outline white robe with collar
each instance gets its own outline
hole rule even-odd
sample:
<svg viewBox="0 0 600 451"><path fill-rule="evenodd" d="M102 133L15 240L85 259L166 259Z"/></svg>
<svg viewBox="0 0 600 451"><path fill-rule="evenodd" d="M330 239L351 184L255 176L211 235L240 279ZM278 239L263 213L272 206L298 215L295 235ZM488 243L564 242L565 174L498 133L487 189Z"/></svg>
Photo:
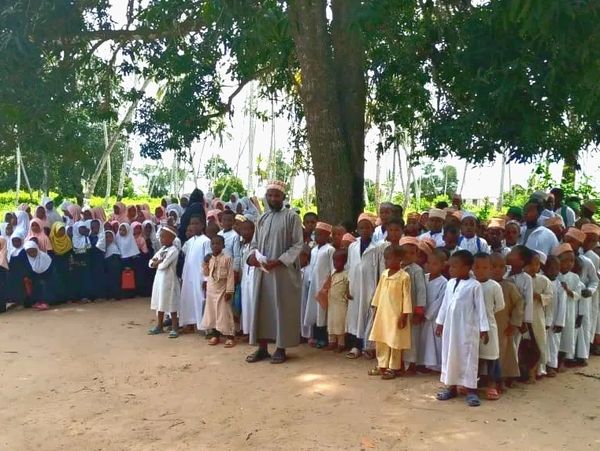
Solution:
<svg viewBox="0 0 600 451"><path fill-rule="evenodd" d="M489 331L489 326L481 284L474 279L461 280L451 279L447 285L443 301L435 323L443 326L442 343L442 363L441 382L447 385L461 385L470 389L477 389L477 381L480 339L480 332Z"/></svg>
<svg viewBox="0 0 600 451"><path fill-rule="evenodd" d="M525 236L527 229L524 225L521 230L521 235L519 243L533 250L542 252L547 255L551 255L552 251L559 243L554 233L546 227L538 226L525 240Z"/></svg>
<svg viewBox="0 0 600 451"><path fill-rule="evenodd" d="M335 248L328 243L320 247L316 246L311 250L310 277L310 282L306 304L306 308L303 313L303 326L308 327L312 326L323 327L327 325L327 310L322 307L315 298L333 271L333 265L332 258Z"/></svg>
<svg viewBox="0 0 600 451"><path fill-rule="evenodd" d="M180 312L179 322L181 326L194 325L200 330L202 321L205 298L204 290L202 286L205 279L202 270L205 256L211 252L210 245L210 239L204 235L199 236L195 236L186 241L185 246L186 254L182 277Z"/></svg>
<svg viewBox="0 0 600 451"><path fill-rule="evenodd" d="M585 288L592 292L592 297L581 297L579 304L579 315L583 316L581 327L577 329L576 350L576 357L580 359L589 359L590 344L593 338L592 329L592 317L593 305L597 297L599 281L596 267L591 259L584 255L579 256L582 263L582 271L580 279Z"/></svg>
<svg viewBox="0 0 600 451"><path fill-rule="evenodd" d="M561 335L560 344L560 352L566 353L566 359L573 359L575 355L576 345L576 332L575 323L579 308L579 302L581 295L582 284L578 275L572 272L567 272L569 273L559 275L558 277L561 282L565 282L568 287L573 293L573 297L566 296L565 324Z"/></svg>

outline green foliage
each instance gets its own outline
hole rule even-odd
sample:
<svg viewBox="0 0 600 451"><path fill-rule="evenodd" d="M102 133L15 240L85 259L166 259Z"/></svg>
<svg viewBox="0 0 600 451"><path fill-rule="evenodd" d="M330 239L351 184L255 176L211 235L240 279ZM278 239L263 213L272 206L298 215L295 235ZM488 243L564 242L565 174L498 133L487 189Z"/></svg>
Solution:
<svg viewBox="0 0 600 451"><path fill-rule="evenodd" d="M259 156L257 159L257 167L256 172L260 181L265 182L271 180L280 180L286 183L289 187L292 177L298 173L298 168L294 166L294 162L290 162L284 157L283 150L274 150L272 162L265 161Z"/></svg>
<svg viewBox="0 0 600 451"><path fill-rule="evenodd" d="M240 197L245 197L247 193L242 181L238 178L234 176L225 176L218 179L214 182L212 186L212 190L216 197L221 198L224 202L228 202L232 193L237 192Z"/></svg>
<svg viewBox="0 0 600 451"><path fill-rule="evenodd" d="M451 197L457 190L458 182L457 171L455 167L448 165L441 168L440 173L437 173L434 164L428 163L423 168L422 176L420 178L420 193L421 197L428 201L432 202L437 197L442 196L444 200ZM413 196L416 196L417 186L418 182L414 181L411 186Z"/></svg>
<svg viewBox="0 0 600 451"><path fill-rule="evenodd" d="M212 156L214 157L209 158L205 166L204 171L204 175L207 179L212 180L227 176L233 176L233 171L221 156L217 155Z"/></svg>

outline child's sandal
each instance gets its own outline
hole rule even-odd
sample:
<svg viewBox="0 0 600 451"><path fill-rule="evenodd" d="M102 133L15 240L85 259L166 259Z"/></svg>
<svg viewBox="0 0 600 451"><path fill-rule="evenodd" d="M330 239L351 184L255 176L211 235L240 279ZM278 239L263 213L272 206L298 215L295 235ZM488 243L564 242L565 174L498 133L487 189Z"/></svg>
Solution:
<svg viewBox="0 0 600 451"><path fill-rule="evenodd" d="M175 329L171 329L168 336L170 338L178 338L179 334L177 330Z"/></svg>
<svg viewBox="0 0 600 451"><path fill-rule="evenodd" d="M396 378L396 373L394 370L388 369L386 370L385 370L381 376L381 379L386 380L391 380Z"/></svg>
<svg viewBox="0 0 600 451"><path fill-rule="evenodd" d="M436 398L437 400L442 401L446 401L457 397L457 393L456 390L449 388L444 388L439 392L437 393Z"/></svg>
<svg viewBox="0 0 600 451"><path fill-rule="evenodd" d="M500 398L500 396L496 388L488 388L486 391L486 396L487 400L499 400Z"/></svg>
<svg viewBox="0 0 600 451"><path fill-rule="evenodd" d="M369 370L368 373L369 376L381 376L384 374L385 370L378 367L376 367Z"/></svg>
<svg viewBox="0 0 600 451"><path fill-rule="evenodd" d="M233 348L236 344L234 340L232 339L227 339L225 342L224 347L227 348Z"/></svg>
<svg viewBox="0 0 600 451"><path fill-rule="evenodd" d="M154 327L148 330L148 335L154 335L161 334L165 331L163 329L158 327L159 326L154 326Z"/></svg>
<svg viewBox="0 0 600 451"><path fill-rule="evenodd" d="M208 345L213 346L218 345L220 341L219 338L219 337L214 336L210 338L208 342Z"/></svg>

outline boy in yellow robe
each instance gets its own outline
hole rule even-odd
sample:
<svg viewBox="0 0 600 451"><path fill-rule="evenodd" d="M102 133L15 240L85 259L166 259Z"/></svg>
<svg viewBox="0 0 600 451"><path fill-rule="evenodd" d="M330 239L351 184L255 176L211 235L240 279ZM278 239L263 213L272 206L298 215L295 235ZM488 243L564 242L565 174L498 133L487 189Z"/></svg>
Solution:
<svg viewBox="0 0 600 451"><path fill-rule="evenodd" d="M381 375L382 379L391 379L395 378L402 365L402 350L411 348L411 329L408 319L412 311L410 276L402 268L402 249L397 245L393 244L385 249L384 256L386 268L380 279L371 305L376 309L373 325L369 339L376 343L376 352L378 367L369 371L369 375Z"/></svg>

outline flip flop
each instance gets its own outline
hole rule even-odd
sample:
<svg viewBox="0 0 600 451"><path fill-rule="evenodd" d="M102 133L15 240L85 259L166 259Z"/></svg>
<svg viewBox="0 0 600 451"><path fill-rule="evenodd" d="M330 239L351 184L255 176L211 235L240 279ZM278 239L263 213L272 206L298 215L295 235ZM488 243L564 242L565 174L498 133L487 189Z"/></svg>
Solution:
<svg viewBox="0 0 600 451"><path fill-rule="evenodd" d="M164 333L164 330L160 328L157 326L154 327L148 330L148 335L155 335Z"/></svg>
<svg viewBox="0 0 600 451"><path fill-rule="evenodd" d="M173 329L172 329L169 334L168 337L171 338L178 338L179 334L177 330Z"/></svg>
<svg viewBox="0 0 600 451"><path fill-rule="evenodd" d="M396 378L396 373L394 370L388 369L384 371L385 372L381 375L381 379L386 380L391 380Z"/></svg>
<svg viewBox="0 0 600 451"><path fill-rule="evenodd" d="M214 336L208 341L208 345L213 346L218 345L220 341L218 337Z"/></svg>
<svg viewBox="0 0 600 451"><path fill-rule="evenodd" d="M466 402L469 407L477 407L481 405L481 402L477 394L473 393L469 393L466 397Z"/></svg>
<svg viewBox="0 0 600 451"><path fill-rule="evenodd" d="M449 388L445 388L436 394L436 399L440 401L446 401L454 398L458 396L455 390Z"/></svg>
<svg viewBox="0 0 600 451"><path fill-rule="evenodd" d="M225 342L224 347L227 348L232 348L236 345L235 341L231 339L227 339Z"/></svg>
<svg viewBox="0 0 600 451"><path fill-rule="evenodd" d="M369 370L368 373L369 376L381 376L384 372L385 370L378 368L380 367L376 367Z"/></svg>
<svg viewBox="0 0 600 451"><path fill-rule="evenodd" d="M260 348L258 348L255 352L249 355L245 359L247 363L253 363L261 361L267 359L271 358L271 356L266 349Z"/></svg>
<svg viewBox="0 0 600 451"><path fill-rule="evenodd" d="M496 388L488 388L486 391L486 396L487 400L499 400L500 398L500 396Z"/></svg>
<svg viewBox="0 0 600 451"><path fill-rule="evenodd" d="M281 351L277 350L273 353L271 360L271 364L281 364L287 361L287 357L285 353L285 351Z"/></svg>
<svg viewBox="0 0 600 451"><path fill-rule="evenodd" d="M361 356L361 352L358 348L354 347L346 354L346 358L351 359L357 359Z"/></svg>

